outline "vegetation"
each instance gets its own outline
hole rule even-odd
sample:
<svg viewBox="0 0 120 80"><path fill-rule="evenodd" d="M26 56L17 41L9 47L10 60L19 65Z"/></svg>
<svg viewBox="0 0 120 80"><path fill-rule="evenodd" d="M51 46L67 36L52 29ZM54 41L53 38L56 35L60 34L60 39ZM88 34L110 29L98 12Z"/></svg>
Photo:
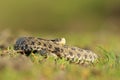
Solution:
<svg viewBox="0 0 120 80"><path fill-rule="evenodd" d="M43 0L0 0L0 80L120 80L120 47L119 43L120 39L119 35L120 33L120 0L83 0L61 0L57 1ZM32 54L28 57L24 56L26 55L21 55L17 53L13 50L13 46L17 38L23 36L31 36L44 38L51 39L63 37L66 38L68 46L69 45L71 45L86 49L90 49L94 52L99 56L99 61L93 65L86 67L80 65L72 64L71 64L63 59L59 60L55 64L54 58L50 57L46 60L41 56L37 54L35 55Z"/></svg>
<svg viewBox="0 0 120 80"><path fill-rule="evenodd" d="M62 60L58 60L56 64L52 56L46 59L45 59L41 56L38 54L33 55L31 52L31 55L28 57L27 57L24 55L19 54L15 52L12 47L8 47L8 49L0 51L1 56L0 59L0 79L3 80L15 80L13 79L20 80L29 80L27 79L32 80L102 80L111 79L119 80L120 68L120 55L114 51L107 50L107 47L106 49L101 46L97 46L96 49L94 49L97 54L98 56L99 54L99 59L98 63L93 63L95 64L87 67L75 64L70 63L67 61L63 59ZM72 41L71 41L67 43L75 44L76 40L77 41L75 37L73 38L71 38ZM84 42L84 40L80 39L82 43L87 44L89 44L89 42ZM79 43L76 45L80 45L80 43ZM85 40L88 36L85 38L84 36Z"/></svg>

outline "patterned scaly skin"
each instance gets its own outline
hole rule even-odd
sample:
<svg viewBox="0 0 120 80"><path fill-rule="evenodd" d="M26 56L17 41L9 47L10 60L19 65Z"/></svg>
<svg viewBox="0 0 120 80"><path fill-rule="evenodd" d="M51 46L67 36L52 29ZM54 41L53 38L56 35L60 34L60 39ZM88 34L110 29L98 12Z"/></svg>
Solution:
<svg viewBox="0 0 120 80"><path fill-rule="evenodd" d="M93 63L96 59L97 61L98 56L96 54L89 50L85 50L77 47L73 47L71 46L65 45L66 42L64 38L58 39L49 40L40 38L32 37L21 37L23 38L19 38L16 42L14 46L14 49L18 51L22 51L24 53L28 56L29 56L31 52L36 53L38 53L43 56L53 55L58 57L59 58L64 58L69 61L75 63L81 64L85 64L86 62L89 63Z"/></svg>

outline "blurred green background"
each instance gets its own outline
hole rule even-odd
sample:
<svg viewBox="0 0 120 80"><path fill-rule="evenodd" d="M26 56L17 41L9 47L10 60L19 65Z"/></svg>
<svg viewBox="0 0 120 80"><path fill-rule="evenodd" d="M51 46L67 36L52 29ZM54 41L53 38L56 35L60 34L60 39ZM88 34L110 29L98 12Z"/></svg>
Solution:
<svg viewBox="0 0 120 80"><path fill-rule="evenodd" d="M120 43L120 0L0 0L0 50L0 64L0 80L55 80L80 80L80 78L83 80L120 80ZM43 63L38 64L34 61L39 61L39 57L35 57L33 61L29 64L28 65L29 62L28 57L24 56L20 56L14 55L15 52L11 49L16 40L16 39L21 36L35 36L50 39L58 38L63 37L66 39L68 45L76 46L82 48L86 49L90 49L98 55L101 55L106 56L106 54L108 58L99 56L104 60L97 65L86 68L81 67L76 65L67 64L63 61L57 64L57 65L52 61L55 61L50 59ZM5 54L7 56L2 56L1 54ZM109 61L105 61L108 60L109 58Z"/></svg>
<svg viewBox="0 0 120 80"><path fill-rule="evenodd" d="M64 37L67 39L67 43L71 45L75 45L81 47L94 47L94 48L99 45L103 45L107 49L112 47L112 49L114 48L119 50L119 46L120 47L118 43L120 39L119 37L120 21L120 0L71 0L22 0L0 0L0 30L2 34L2 36L7 36L5 37L11 36L11 34L14 38L15 36L20 34L22 36L37 36L45 38L49 38ZM3 42L0 43L0 44L3 43L10 42L10 39L7 38L7 41L2 38ZM13 44L13 42L10 43Z"/></svg>
<svg viewBox="0 0 120 80"><path fill-rule="evenodd" d="M119 33L120 21L120 0L56 0L58 1L54 0L0 0L0 27L1 31L3 29L9 28L16 31L17 30L22 30L34 32L53 33L65 33L70 32L74 33L78 32L96 32L100 31L114 32Z"/></svg>

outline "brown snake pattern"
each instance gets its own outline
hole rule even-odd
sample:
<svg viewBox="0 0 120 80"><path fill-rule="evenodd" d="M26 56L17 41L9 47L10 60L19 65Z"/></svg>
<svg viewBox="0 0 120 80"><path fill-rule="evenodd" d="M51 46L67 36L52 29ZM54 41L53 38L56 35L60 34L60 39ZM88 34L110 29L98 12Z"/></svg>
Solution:
<svg viewBox="0 0 120 80"><path fill-rule="evenodd" d="M59 40L59 38L51 40L44 39L40 38L32 37L22 37L18 39L17 38L16 44L15 42L14 48L16 51L20 51L19 50L23 52L28 56L29 56L31 52L33 53L37 53L43 56L47 56L46 57L51 54L57 57L58 58L64 58L69 61L74 63L83 64L87 62L88 63L92 63L97 60L98 56L93 52L89 50L85 50L77 47L73 47L71 46L65 45L65 40L64 38L60 38Z"/></svg>

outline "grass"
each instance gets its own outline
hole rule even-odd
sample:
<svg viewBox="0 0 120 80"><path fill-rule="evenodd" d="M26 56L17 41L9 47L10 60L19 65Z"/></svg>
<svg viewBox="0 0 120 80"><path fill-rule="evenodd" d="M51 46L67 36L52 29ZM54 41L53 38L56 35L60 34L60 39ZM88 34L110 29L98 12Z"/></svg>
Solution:
<svg viewBox="0 0 120 80"><path fill-rule="evenodd" d="M105 50L104 48L100 47L99 48L99 49L101 53L98 63L97 62L94 66L84 67L80 65L71 64L67 61L63 59L62 60L58 60L56 64L53 57L49 57L48 59L44 60L43 61L43 57L37 54L33 55L32 53L29 57L24 56L26 55L22 55L15 53L12 49L8 49L6 52L6 53L2 51L0 53L1 54L5 53L6 55L1 56L0 59L0 79L3 80L38 80L89 80L99 80L104 79L104 80L108 79L113 80L111 79L119 80L120 68L119 69L120 63L120 55L116 55L113 53Z"/></svg>
<svg viewBox="0 0 120 80"><path fill-rule="evenodd" d="M120 0L114 0L116 1L110 0L107 1L103 0L85 0L87 1L79 0L67 0L62 1L62 0L53 2L48 0L24 0L24 2L21 0L20 1L12 0L3 1L1 0L0 3L0 50L0 80L120 80L120 76L119 78L120 72L120 49L119 40L120 42L119 33L119 19L119 8ZM73 45L87 49L91 49L92 50L99 55L99 59L98 63L95 63L94 66L84 67L79 65L71 64L65 60L64 59L60 60L58 60L56 65L53 57L50 57L46 60L43 59L43 57L37 54L35 55L32 54L28 57L15 53L12 48L14 40L19 36L30 36L30 33L32 36L36 36L44 38L52 38L65 37L68 45ZM10 46L7 50L3 50L1 49L7 47ZM8 30L11 28L12 32ZM9 29L4 31L3 29Z"/></svg>
<svg viewBox="0 0 120 80"><path fill-rule="evenodd" d="M86 67L79 65L74 64L70 64L69 62L64 59L61 59L56 62L58 63L55 63L54 59L51 55L49 58L45 59L41 56L38 54L33 55L31 52L31 55L28 57L24 56L26 55L21 55L17 53L13 50L12 46L5 50L0 50L0 80L118 80L120 79L119 74L120 76L120 55L118 51L114 51L114 50L118 49L114 46L118 46L119 39L113 35L112 34L112 39L111 36L107 36L108 41L102 41L101 39L101 45L100 45L94 49L93 47L97 46L95 42L93 45L93 40L97 40L101 36L97 37L91 35L74 35L70 34L72 35L64 35L67 40L68 44L72 45L77 44L76 46L83 47L89 47L96 52L99 57L98 63L94 63L94 65ZM111 48L112 47L110 46L115 47L113 51ZM105 34L103 37L106 38ZM110 43L114 41L114 44L112 43ZM79 37L80 36L82 37L82 39ZM104 42L104 46L100 46L103 45ZM97 44L99 42L98 40ZM89 45L91 46L86 46ZM57 34L56 36L58 36ZM71 37L73 38L70 38Z"/></svg>

